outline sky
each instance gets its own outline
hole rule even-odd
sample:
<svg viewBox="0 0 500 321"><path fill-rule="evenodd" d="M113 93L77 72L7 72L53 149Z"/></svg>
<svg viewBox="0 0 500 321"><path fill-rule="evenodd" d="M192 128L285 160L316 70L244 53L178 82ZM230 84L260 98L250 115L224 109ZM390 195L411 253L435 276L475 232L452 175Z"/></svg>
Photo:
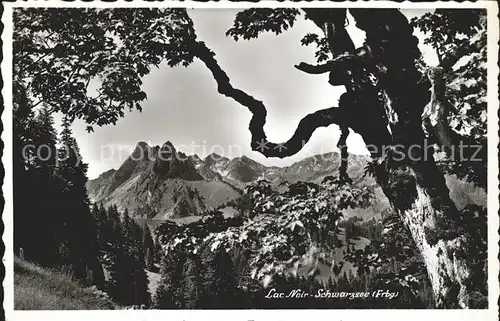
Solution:
<svg viewBox="0 0 500 321"><path fill-rule="evenodd" d="M154 70L143 79L143 87L148 99L142 104L143 110L129 112L114 126L94 127L94 133L87 133L83 121L76 121L73 125L74 135L79 145L83 161L89 164L88 176L93 179L103 172L112 168L117 169L129 155L140 140L152 146L170 141L179 151L204 157L213 152L231 158L245 155L265 165L287 166L306 157L337 150L336 146L340 133L336 125L317 129L306 146L298 153L286 159L267 158L251 150L248 126L252 114L246 108L217 92L216 83L208 70L198 59L188 67L170 68L166 65ZM189 13L194 23L199 39L205 42L215 53L220 66L226 71L234 87L241 89L263 102L266 106L268 114L265 130L269 140L277 143L286 141L293 133L299 121L306 115L320 109L337 106L340 95L345 91L343 87L334 87L328 84L327 75L309 75L299 71L292 66L301 62L315 63L315 46L301 46L300 41L305 34L312 32L320 34L321 30L313 23L301 15L293 28L277 36L273 34L263 34L257 39L236 42L231 38L225 36L225 32L230 28L237 9L191 9ZM363 141L359 134L351 133L347 141L348 151L355 154L368 154ZM364 32L356 28L352 17L348 17L350 22L347 29L356 46L361 46L364 40ZM431 65L436 65L435 53L431 48L421 45L425 60ZM422 14L423 10L404 10L408 18Z"/></svg>

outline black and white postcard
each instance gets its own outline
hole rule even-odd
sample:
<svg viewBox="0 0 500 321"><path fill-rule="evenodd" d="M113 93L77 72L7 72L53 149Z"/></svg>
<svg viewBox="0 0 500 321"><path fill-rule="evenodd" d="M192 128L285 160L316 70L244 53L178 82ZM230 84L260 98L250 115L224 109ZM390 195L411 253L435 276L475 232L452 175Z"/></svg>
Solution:
<svg viewBox="0 0 500 321"><path fill-rule="evenodd" d="M374 1L360 2L212 2L145 1L99 2L26 1L6 4L2 15L3 31L3 176L4 309L7 320L286 320L322 319L331 320L498 320L499 275L498 46L499 36L498 5L495 1L428 3Z"/></svg>

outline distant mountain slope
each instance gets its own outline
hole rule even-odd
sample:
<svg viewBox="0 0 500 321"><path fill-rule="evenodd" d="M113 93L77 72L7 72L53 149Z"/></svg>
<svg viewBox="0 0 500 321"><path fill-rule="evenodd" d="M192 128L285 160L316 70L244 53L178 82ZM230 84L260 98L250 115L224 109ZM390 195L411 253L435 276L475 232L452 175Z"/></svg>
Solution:
<svg viewBox="0 0 500 321"><path fill-rule="evenodd" d="M106 206L115 205L122 210L127 209L133 215L150 218L157 216L161 218L172 218L198 214L208 209L216 207L239 196L238 191L230 185L218 180L207 180L196 170L196 160L176 150L169 141L160 146L151 147L141 141L117 171L111 170L104 173L94 180L90 180L87 184L88 194L92 201L102 203Z"/></svg>
<svg viewBox="0 0 500 321"><path fill-rule="evenodd" d="M241 187L244 187L248 183L261 179L265 179L273 183L278 184L284 181L294 182L297 181L321 181L324 177L337 174L340 166L340 156L337 152L332 152L309 157L285 167L269 166L265 166L245 156L229 159L216 154L211 154L203 160L193 156L193 159L198 159L196 167L199 173L206 179L221 178L228 182L232 182ZM357 183L373 184L375 180L363 177L365 167L369 159L367 156L350 154L348 160L348 172L351 178Z"/></svg>
<svg viewBox="0 0 500 321"><path fill-rule="evenodd" d="M339 153L329 153L306 158L287 167L265 166L245 156L230 159L213 153L202 159L197 155L188 156L176 150L172 143L167 142L161 146L150 147L144 142L139 142L132 153L117 170L112 169L103 173L95 179L87 183L88 195L92 201L102 203L106 206L116 205L123 211L126 207L132 215L148 218L163 219L197 215L211 208L215 208L237 197L246 184L261 179L265 179L275 184L285 181L319 181L329 175L336 175L340 162ZM356 183L374 184L362 177L364 167L368 160L366 156L349 155L349 173Z"/></svg>

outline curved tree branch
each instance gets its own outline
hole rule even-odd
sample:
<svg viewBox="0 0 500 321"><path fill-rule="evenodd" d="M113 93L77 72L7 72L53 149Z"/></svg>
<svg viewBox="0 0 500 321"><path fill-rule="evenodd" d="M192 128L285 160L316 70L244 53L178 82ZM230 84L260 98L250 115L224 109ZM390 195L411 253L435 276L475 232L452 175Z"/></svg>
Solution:
<svg viewBox="0 0 500 321"><path fill-rule="evenodd" d="M330 60L329 62L322 64L314 65L303 62L299 63L300 64L293 66L299 70L309 74L320 74L332 71L333 70L331 70L333 66Z"/></svg>
<svg viewBox="0 0 500 321"><path fill-rule="evenodd" d="M341 182L353 183L352 182L352 181L348 175L347 173L348 161L348 151L346 143L347 138L349 134L349 128L346 126L342 126L340 127L341 131L341 135L338 142L337 147L340 149L341 153L341 164L339 170L339 177Z"/></svg>
<svg viewBox="0 0 500 321"><path fill-rule="evenodd" d="M202 61L211 72L213 77L217 83L219 93L234 100L240 104L248 108L253 115L249 125L249 129L251 133L251 144L252 150L256 151L267 157L273 157L284 158L295 154L300 151L309 140L316 129L320 127L326 127L332 124L337 124L342 126L345 122L341 108L332 107L330 108L319 110L304 117L299 123L293 135L288 141L281 143L273 143L268 141L264 129L267 112L264 104L260 101L243 91L232 86L229 78L225 72L219 65L212 51L202 42L197 42L193 47L194 54Z"/></svg>
<svg viewBox="0 0 500 321"><path fill-rule="evenodd" d="M302 62L294 66L299 70L309 74L320 74L328 72L335 72L341 69L348 69L346 65L351 63L353 68L359 68L363 67L368 68L378 68L378 67L371 58L371 52L369 46L363 46L365 47L358 48L355 52L342 54L327 62L322 64L313 65L305 62Z"/></svg>

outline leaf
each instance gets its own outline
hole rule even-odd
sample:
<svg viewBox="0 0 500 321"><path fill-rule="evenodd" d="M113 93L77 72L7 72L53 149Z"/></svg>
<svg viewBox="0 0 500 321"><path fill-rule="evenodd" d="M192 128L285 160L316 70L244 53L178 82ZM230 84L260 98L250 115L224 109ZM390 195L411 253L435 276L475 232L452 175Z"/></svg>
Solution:
<svg viewBox="0 0 500 321"><path fill-rule="evenodd" d="M253 268L255 269L252 269L251 274L251 278L254 279L255 279L257 272L257 268Z"/></svg>
<svg viewBox="0 0 500 321"><path fill-rule="evenodd" d="M301 228L302 230L304 227L303 223L299 220L297 220L292 222L286 227L289 227L293 232L295 228L297 226Z"/></svg>
<svg viewBox="0 0 500 321"><path fill-rule="evenodd" d="M267 288L272 281L272 276L270 275L265 275L263 281L262 281L264 289L265 288Z"/></svg>
<svg viewBox="0 0 500 321"><path fill-rule="evenodd" d="M231 28L226 32L226 36L231 36L236 41L242 38L246 40L257 38L261 33L271 31L277 35L293 26L296 17L300 14L298 9L292 8L279 8L275 9L269 8L250 8L238 12Z"/></svg>

